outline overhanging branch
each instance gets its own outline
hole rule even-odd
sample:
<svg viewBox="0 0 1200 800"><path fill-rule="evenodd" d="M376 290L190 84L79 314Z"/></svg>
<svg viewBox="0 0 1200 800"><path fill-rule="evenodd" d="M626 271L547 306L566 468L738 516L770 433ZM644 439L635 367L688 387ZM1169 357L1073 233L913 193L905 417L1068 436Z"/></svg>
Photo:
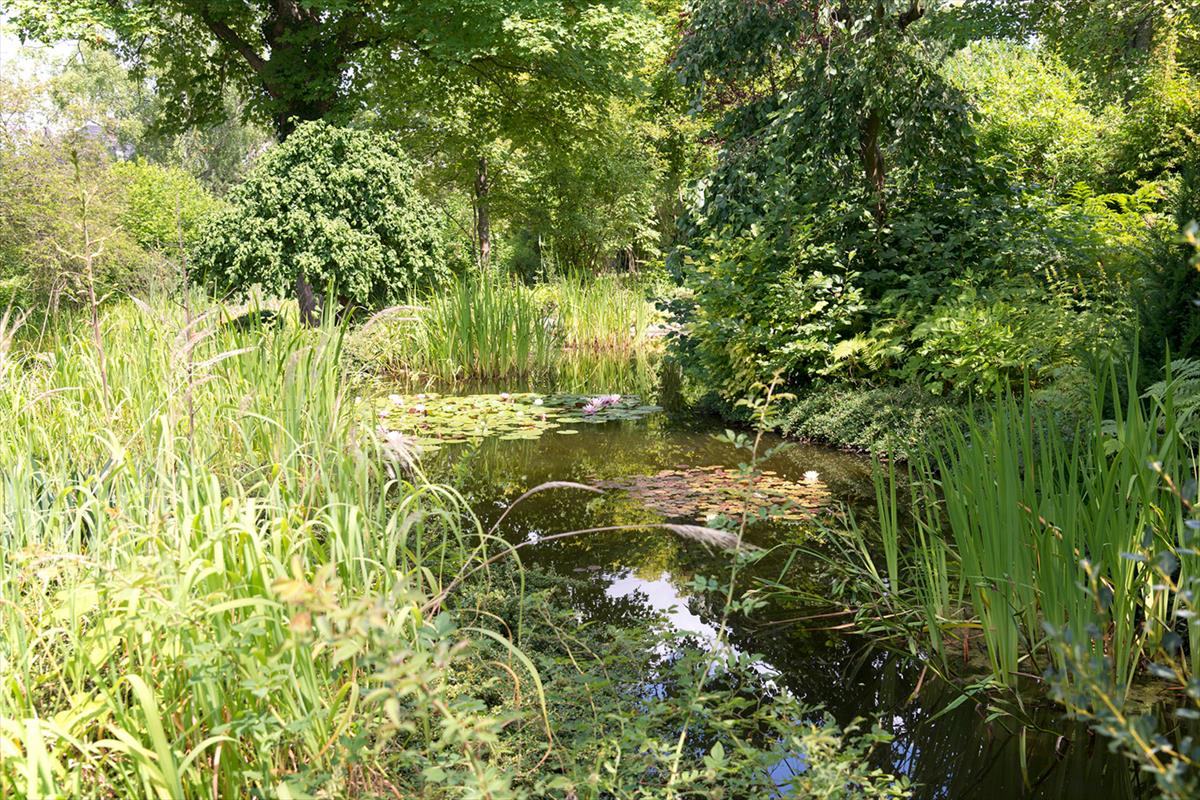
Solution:
<svg viewBox="0 0 1200 800"><path fill-rule="evenodd" d="M200 14L201 20L218 39L230 47L242 57L254 72L261 77L265 72L268 62L243 38L224 21L214 18L206 11ZM266 86L267 91L273 98L275 93L270 86Z"/></svg>

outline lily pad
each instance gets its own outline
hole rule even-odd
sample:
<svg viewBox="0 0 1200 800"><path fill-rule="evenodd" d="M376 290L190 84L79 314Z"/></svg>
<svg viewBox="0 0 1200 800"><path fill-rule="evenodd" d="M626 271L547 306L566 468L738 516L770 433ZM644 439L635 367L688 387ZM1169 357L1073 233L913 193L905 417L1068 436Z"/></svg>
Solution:
<svg viewBox="0 0 1200 800"><path fill-rule="evenodd" d="M808 519L831 502L831 495L827 487L817 478L797 482L786 479L771 471L761 472L751 478L738 471L719 466L706 466L661 471L653 475L636 476L597 483L599 487L622 490L641 502L648 508L670 519L706 519L718 516L737 518L747 511L754 516L762 512L774 519L800 521Z"/></svg>
<svg viewBox="0 0 1200 800"><path fill-rule="evenodd" d="M638 396L603 395L595 396L560 394L546 396L532 393L506 393L457 396L428 393L411 395L391 395L380 400L382 407L377 412L382 429L410 436L428 453L443 445L464 443L493 437L505 440L532 440L552 429L567 436L579 432L573 428L559 429L563 425L587 424L639 419L662 409L641 402Z"/></svg>

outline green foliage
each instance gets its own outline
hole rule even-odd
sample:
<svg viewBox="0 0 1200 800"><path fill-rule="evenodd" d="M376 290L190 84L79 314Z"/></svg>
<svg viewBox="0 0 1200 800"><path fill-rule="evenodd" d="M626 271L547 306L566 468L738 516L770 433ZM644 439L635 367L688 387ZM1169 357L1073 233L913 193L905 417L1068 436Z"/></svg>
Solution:
<svg viewBox="0 0 1200 800"><path fill-rule="evenodd" d="M850 384L819 384L786 408L781 415L780 429L785 435L829 444L838 447L880 454L889 454L903 461L916 456L946 424L957 418L961 406L952 401L932 394L917 385L901 384L896 386L868 387Z"/></svg>
<svg viewBox="0 0 1200 800"><path fill-rule="evenodd" d="M278 296L291 293L299 277L320 290L332 287L334 297L369 308L395 304L445 278L446 271L435 213L416 191L413 166L390 140L378 134L311 122L298 128L288 141L268 151L229 198L229 206L210 218L195 249L195 261L203 276L223 289L244 291L257 283Z"/></svg>
<svg viewBox="0 0 1200 800"><path fill-rule="evenodd" d="M100 253L94 261L97 294L128 292L144 293L174 286L174 273L157 257L141 246L124 224L130 206L122 183L115 174L110 155L88 140L42 140L0 151L0 304L30 307L80 304L86 293L82 258L85 250L83 230L85 215L93 251ZM72 163L74 153L81 167L77 176ZM81 194L87 198L87 214L82 211Z"/></svg>
<svg viewBox="0 0 1200 800"><path fill-rule="evenodd" d="M131 71L128 64L102 42L88 40L73 46L62 64L49 60L39 65L39 71L50 73L39 88L48 109L53 109L54 125L73 130L85 127L96 128L112 150L124 158L134 157L160 165L178 166L200 179L208 190L222 193L243 175L247 161L271 138L265 130L243 119L245 104L232 89L226 91L219 103L222 119L210 125L179 131L163 127L164 106L173 100L156 91L157 73L152 69ZM35 61L37 57L21 52L16 62Z"/></svg>
<svg viewBox="0 0 1200 800"><path fill-rule="evenodd" d="M922 4L861 8L852 3L830 18L809 16L791 4L712 2L696 3L676 63L705 106L724 111L714 131L722 144L716 167L698 186L671 263L693 298L673 309L685 333L676 344L676 355L695 380L729 398L776 373L798 388L818 378L912 380L939 394L986 395L1030 379L1036 387L1089 358L1121 351L1156 266L1156 244L1163 236L1175 178L1146 170L1123 174L1120 155L1129 139L1122 126L1145 115L1113 105L1096 106L1093 94L1053 50L996 41L979 41L939 62L953 40L942 8L934 20L908 19L905 9L928 10ZM1182 143L1167 148L1177 158Z"/></svg>
<svg viewBox="0 0 1200 800"><path fill-rule="evenodd" d="M112 179L123 184L124 200L121 218L122 226L146 249L176 249L181 245L188 249L197 243L201 227L208 216L217 210L218 203L195 177L177 167L165 167L143 161L115 163L111 169Z"/></svg>
<svg viewBox="0 0 1200 800"><path fill-rule="evenodd" d="M653 149L653 132L635 113L615 103L600 112L602 118L566 141L531 142L523 155L527 168L514 178L508 198L496 198L497 209L504 210L512 223L544 242L537 255L541 272L597 272L611 266L631 266L637 258L658 257L658 233L654 227L654 206L663 168Z"/></svg>
<svg viewBox="0 0 1200 800"><path fill-rule="evenodd" d="M548 323L545 309L528 286L487 275L468 275L454 280L440 291L422 299L426 305L404 307L369 320L350 340L348 353L366 371L396 379L413 380L436 379L448 382L473 379L502 379L546 375L560 346L558 336Z"/></svg>
<svg viewBox="0 0 1200 800"><path fill-rule="evenodd" d="M1164 403L1169 396L1173 401L1176 417L1176 422L1183 433L1188 436L1194 436L1200 432L1200 361L1186 358L1173 360L1168 366L1164 379L1149 386L1143 396L1158 403Z"/></svg>
<svg viewBox="0 0 1200 800"><path fill-rule="evenodd" d="M1156 370L1160 364L1175 356L1192 354L1200 340L1200 320L1195 302L1200 296L1200 273L1196 268L1196 251L1194 235L1195 220L1200 219L1200 160L1194 159L1184 167L1173 198L1174 222L1161 227L1152 241L1144 277L1137 287L1136 297L1141 328L1141 353L1145 362Z"/></svg>
<svg viewBox="0 0 1200 800"><path fill-rule="evenodd" d="M1050 191L1062 192L1080 182L1096 183L1111 158L1105 136L1113 123L1114 109L1098 114L1086 105L1082 80L1056 56L1031 47L1002 41L988 40L972 43L948 59L942 70L953 84L966 93L979 114L975 127L985 160L1010 172L1016 180L1043 183Z"/></svg>
<svg viewBox="0 0 1200 800"><path fill-rule="evenodd" d="M1050 630L1051 643L1061 654L1063 667L1052 674L1054 697L1077 718L1087 722L1094 732L1106 738L1110 748L1123 754L1151 776L1159 796L1172 800L1187 800L1200 792L1200 746L1190 735L1173 742L1170 730L1185 727L1200 717L1200 686L1195 677L1195 658L1189 668L1181 634L1196 613L1196 593L1200 586L1194 568L1183 574L1177 572L1174 559L1158 559L1146 565L1157 583L1178 594L1180 600L1174 612L1176 626L1152 653L1148 668L1162 688L1178 699L1169 712L1154 713L1123 708L1120 703L1121 687L1113 682L1108 663L1062 630ZM1179 494L1184 504L1190 506L1179 530L1183 549L1193 548L1200 522L1196 517L1194 496Z"/></svg>
<svg viewBox="0 0 1200 800"><path fill-rule="evenodd" d="M655 20L638 3L608 2L571 10L556 3L538 3L535 16L526 16L518 3L495 3L472 7L469 18L488 48L487 58L443 60L426 53L414 59L371 61L370 119L398 131L409 151L433 165L428 179L439 195L461 195L471 206L460 222L478 252L485 238L494 251L488 262L501 262L506 238L529 237L539 241L534 254L523 248L520 256L536 256L535 272L603 267L631 248L655 249L651 227L660 168L653 145L659 130L641 111L641 73L665 60L665 38Z"/></svg>
<svg viewBox="0 0 1200 800"><path fill-rule="evenodd" d="M544 302L557 330L561 332L564 347L574 350L615 353L629 352L647 345L648 328L657 317L647 297L653 287L635 278L609 275L589 279L585 277L567 277L535 287L535 294Z"/></svg>
<svg viewBox="0 0 1200 800"><path fill-rule="evenodd" d="M1053 292L1031 288L1023 290L1015 287L977 294L969 288L930 309L927 319L913 329L906 370L935 394L972 393L990 399L1000 392L1019 388L1026 382L1036 389L1046 384L1064 367L1098 357L1103 358L1121 347L1123 327L1129 323L1130 311L1120 304L1105 305L1106 298L1090 295L1084 287L1072 294L1070 285L1058 285Z"/></svg>
<svg viewBox="0 0 1200 800"><path fill-rule="evenodd" d="M781 4L747 4L744 17L729 2L700 3L677 60L684 78L693 81L697 91L744 98L729 106L717 130L724 144L715 171L700 184L673 263L697 296L694 316L686 316L693 366L728 397L778 371L795 384L822 372L834 353L845 354L850 342L869 333L875 321L894 315L906 326L964 270L998 271L1041 247L1039 226L1020 205L1011 209L1013 195L981 166L964 96L945 81L894 8L881 17L854 5L849 18L810 20L802 10ZM795 43L796 54L759 58L780 35ZM727 13L739 21L733 36L718 22ZM728 54L731 46L745 51L743 62ZM855 23L864 27L862 36L849 33ZM1002 230L1003 245L991 241Z"/></svg>

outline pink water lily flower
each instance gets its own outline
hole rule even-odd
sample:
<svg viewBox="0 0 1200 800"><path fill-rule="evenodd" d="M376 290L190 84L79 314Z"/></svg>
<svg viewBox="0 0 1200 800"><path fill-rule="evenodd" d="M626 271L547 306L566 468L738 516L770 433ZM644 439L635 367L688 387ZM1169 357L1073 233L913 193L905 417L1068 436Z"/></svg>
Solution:
<svg viewBox="0 0 1200 800"><path fill-rule="evenodd" d="M607 395L603 395L595 399L593 402L597 403L601 408L614 406L621 401L621 395L617 394L611 394Z"/></svg>
<svg viewBox="0 0 1200 800"><path fill-rule="evenodd" d="M596 414L601 408L595 401L589 401L582 407L581 412L585 415L591 416Z"/></svg>

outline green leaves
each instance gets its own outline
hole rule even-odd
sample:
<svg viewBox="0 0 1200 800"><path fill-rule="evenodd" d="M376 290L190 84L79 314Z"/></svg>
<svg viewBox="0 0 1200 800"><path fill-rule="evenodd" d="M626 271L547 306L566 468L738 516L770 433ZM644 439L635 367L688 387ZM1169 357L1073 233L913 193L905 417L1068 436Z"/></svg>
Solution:
<svg viewBox="0 0 1200 800"><path fill-rule="evenodd" d="M320 291L332 286L334 297L369 308L399 303L417 289L436 283L447 276L434 212L416 191L414 167L386 136L336 127L323 123L309 123L298 128L286 142L268 151L231 197L230 206L210 220L195 251L196 264L203 275L224 290L244 290L257 283L277 295L290 295L299 276Z"/></svg>

